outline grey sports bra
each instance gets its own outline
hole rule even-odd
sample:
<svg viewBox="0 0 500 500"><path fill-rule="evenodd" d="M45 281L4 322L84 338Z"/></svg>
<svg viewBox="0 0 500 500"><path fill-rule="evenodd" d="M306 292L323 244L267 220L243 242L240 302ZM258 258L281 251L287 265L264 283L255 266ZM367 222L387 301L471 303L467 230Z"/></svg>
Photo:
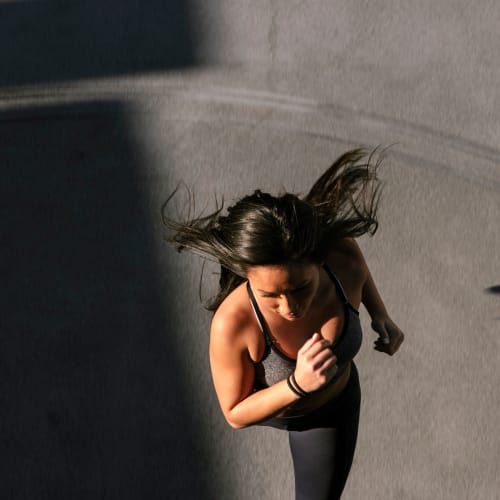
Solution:
<svg viewBox="0 0 500 500"><path fill-rule="evenodd" d="M272 385L286 378L295 370L297 360L287 356L276 348L272 340L264 318L259 308L249 283L247 281L247 289L252 306L266 343L265 351L262 359L254 364L255 370L255 376L254 389L258 390ZM325 270L334 284L338 293L344 304L344 324L339 339L331 348L337 358L338 369L332 381L338 378L342 374L359 350L362 342L362 332L358 311L350 304L340 283L335 275L325 264Z"/></svg>

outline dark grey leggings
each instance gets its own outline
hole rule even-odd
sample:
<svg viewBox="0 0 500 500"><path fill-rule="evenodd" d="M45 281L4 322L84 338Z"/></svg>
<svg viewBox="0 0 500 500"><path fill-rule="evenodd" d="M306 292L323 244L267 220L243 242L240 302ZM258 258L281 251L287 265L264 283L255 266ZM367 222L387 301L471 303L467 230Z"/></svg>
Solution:
<svg viewBox="0 0 500 500"><path fill-rule="evenodd" d="M317 421L315 425L313 417L309 424L315 427L304 430L289 430L289 441L294 465L296 500L333 500L340 499L352 464L357 438L360 402L360 391L357 370L352 366L350 381L340 396L322 408L321 415L316 415Z"/></svg>
<svg viewBox="0 0 500 500"><path fill-rule="evenodd" d="M289 418L272 418L260 425L268 425L289 431L289 440L293 461L295 477L296 500L336 500L340 498L352 464L357 438L360 404L360 390L358 372L352 362L350 379L346 387L340 395L317 410L303 417Z"/></svg>

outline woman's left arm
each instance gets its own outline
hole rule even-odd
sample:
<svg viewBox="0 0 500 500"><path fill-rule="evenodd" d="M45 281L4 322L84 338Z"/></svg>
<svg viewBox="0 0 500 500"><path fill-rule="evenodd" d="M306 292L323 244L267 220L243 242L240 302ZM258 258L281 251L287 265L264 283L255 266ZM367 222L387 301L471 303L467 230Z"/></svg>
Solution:
<svg viewBox="0 0 500 500"><path fill-rule="evenodd" d="M363 283L361 300L371 318L371 325L374 331L378 333L379 337L375 342L375 350L392 355L398 350L404 339L404 334L392 320L389 315L382 299L378 291L372 276L361 251L355 240L352 240L359 263L364 269L365 278Z"/></svg>
<svg viewBox="0 0 500 500"><path fill-rule="evenodd" d="M362 302L370 315L372 329L379 334L379 338L375 342L374 349L392 355L398 350L404 339L404 334L392 320L387 312L386 308L378 291L368 267L366 267L367 274L365 282L363 286L362 295Z"/></svg>

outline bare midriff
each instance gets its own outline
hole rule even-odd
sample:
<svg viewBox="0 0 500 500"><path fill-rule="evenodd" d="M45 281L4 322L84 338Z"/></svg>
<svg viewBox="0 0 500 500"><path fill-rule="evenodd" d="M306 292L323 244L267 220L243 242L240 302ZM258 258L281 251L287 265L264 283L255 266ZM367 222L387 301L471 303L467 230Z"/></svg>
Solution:
<svg viewBox="0 0 500 500"><path fill-rule="evenodd" d="M349 364L339 378L332 382L326 387L299 399L294 403L276 416L279 417L294 417L304 415L319 408L329 401L337 397L345 388L349 380L351 371L351 364Z"/></svg>

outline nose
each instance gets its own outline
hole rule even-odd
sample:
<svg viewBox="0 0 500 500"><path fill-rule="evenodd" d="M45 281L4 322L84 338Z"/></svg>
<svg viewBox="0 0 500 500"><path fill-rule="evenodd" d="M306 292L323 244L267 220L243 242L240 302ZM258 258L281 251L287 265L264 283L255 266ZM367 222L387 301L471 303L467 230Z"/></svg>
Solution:
<svg viewBox="0 0 500 500"><path fill-rule="evenodd" d="M286 315L293 314L297 314L299 310L299 306L297 302L289 295L284 295L281 300L279 306L279 313L285 316Z"/></svg>

